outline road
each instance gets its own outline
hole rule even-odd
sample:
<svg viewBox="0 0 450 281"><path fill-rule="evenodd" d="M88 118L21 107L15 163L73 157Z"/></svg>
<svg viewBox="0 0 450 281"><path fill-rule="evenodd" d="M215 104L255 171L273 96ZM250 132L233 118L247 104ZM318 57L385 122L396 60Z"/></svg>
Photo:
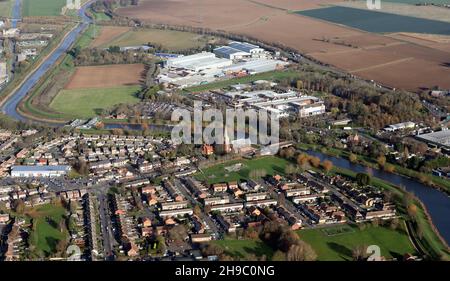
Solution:
<svg viewBox="0 0 450 281"><path fill-rule="evenodd" d="M39 81L55 64L61 56L67 53L82 31L84 31L91 22L91 19L87 17L85 13L90 4L92 4L95 0L91 0L82 6L78 13L81 18L81 23L77 27L70 31L55 50L29 75L16 91L11 94L2 105L1 110L3 113L19 121L27 121L28 119L20 114L17 110L17 107L20 102ZM16 6L19 1L16 1Z"/></svg>
<svg viewBox="0 0 450 281"><path fill-rule="evenodd" d="M218 227L215 223L208 215L203 212L202 211L199 217L205 223L206 223L209 228L209 229L214 235L217 238L221 237L222 234L222 230L218 228ZM183 197L184 197L191 202L192 206L198 205L199 203L196 199L192 197L191 193L187 188L180 180L176 179L175 178L174 183L178 188L178 190L182 193Z"/></svg>
<svg viewBox="0 0 450 281"><path fill-rule="evenodd" d="M114 238L112 231L111 219L110 218L107 197L103 192L98 193L99 211L99 215L103 241L104 254L105 260L114 260L113 250L114 246L113 244Z"/></svg>

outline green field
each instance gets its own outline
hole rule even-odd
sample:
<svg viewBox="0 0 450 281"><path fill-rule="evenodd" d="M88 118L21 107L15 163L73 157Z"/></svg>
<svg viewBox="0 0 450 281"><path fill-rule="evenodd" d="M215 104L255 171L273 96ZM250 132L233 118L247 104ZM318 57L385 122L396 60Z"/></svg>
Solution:
<svg viewBox="0 0 450 281"><path fill-rule="evenodd" d="M67 230L65 227L61 233L60 228L60 223L63 221L66 210L60 205L47 204L28 210L27 211L27 215L33 219L34 227L30 239L30 244L35 247L35 251L43 253L47 255L55 252L55 247L59 240L63 239L67 239ZM52 220L52 224L48 222Z"/></svg>
<svg viewBox="0 0 450 281"><path fill-rule="evenodd" d="M318 255L318 260L331 261L352 260L352 251L355 247L362 246L378 245L381 250L381 256L388 258L396 257L400 258L406 253L414 254L415 250L407 235L403 222L397 231L386 227L375 227L368 224L364 230L362 230L355 226L336 226L328 228L310 229L300 230L297 232L302 240L311 245Z"/></svg>
<svg viewBox="0 0 450 281"><path fill-rule="evenodd" d="M206 181L210 184L221 182L233 181L242 180L248 180L250 171L258 169L264 169L268 175L280 174L284 174L285 168L289 162L286 160L278 157L268 156L249 160L244 159L240 160L230 161L223 164L219 164L203 170L195 175L197 179ZM243 167L239 171L233 172L228 172L223 168L230 166L237 163L242 163Z"/></svg>
<svg viewBox="0 0 450 281"><path fill-rule="evenodd" d="M99 110L111 108L113 106L122 103L133 104L138 102L141 100L135 94L140 90L140 86L126 86L124 87L117 87L109 89L91 89L69 90L64 90L59 93L50 104L51 108L68 116L74 118L87 118L92 117L98 114Z"/></svg>
<svg viewBox="0 0 450 281"><path fill-rule="evenodd" d="M62 8L66 5L67 1L65 0L22 0L22 12L23 16L58 16L62 13Z"/></svg>
<svg viewBox="0 0 450 281"><path fill-rule="evenodd" d="M10 16L12 12L13 0L0 0L0 17L10 17Z"/></svg>
<svg viewBox="0 0 450 281"><path fill-rule="evenodd" d="M273 251L270 247L260 240L240 240L227 238L223 240L216 240L211 243L213 243L220 246L224 249L226 254L236 258L245 258L249 254L253 254L259 257L265 255L269 259L273 256Z"/></svg>
<svg viewBox="0 0 450 281"><path fill-rule="evenodd" d="M172 51L182 50L186 49L202 47L207 43L207 39L203 36L187 32L174 31L170 30L147 29L143 30L126 32L118 36L102 46L102 47L117 46L121 47L142 45L149 43L155 45L159 45L163 48Z"/></svg>

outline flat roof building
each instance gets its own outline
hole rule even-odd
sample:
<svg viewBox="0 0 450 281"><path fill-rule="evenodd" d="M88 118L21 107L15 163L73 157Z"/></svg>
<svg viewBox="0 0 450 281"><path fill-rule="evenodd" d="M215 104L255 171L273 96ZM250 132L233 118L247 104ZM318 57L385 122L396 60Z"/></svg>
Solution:
<svg viewBox="0 0 450 281"><path fill-rule="evenodd" d="M232 60L221 58L217 58L215 54L207 52L203 52L197 54L175 58L167 59L166 65L171 68L181 68L197 72L204 70L211 69L215 69L224 67L232 65Z"/></svg>
<svg viewBox="0 0 450 281"><path fill-rule="evenodd" d="M436 145L445 147L450 148L450 130L441 130L443 131L439 131L431 133L419 135L418 134L417 138L423 141L435 144Z"/></svg>
<svg viewBox="0 0 450 281"><path fill-rule="evenodd" d="M35 177L58 177L66 175L71 169L71 167L67 165L60 165L56 166L12 166L11 171L11 177L22 177L26 178Z"/></svg>
<svg viewBox="0 0 450 281"><path fill-rule="evenodd" d="M241 59L248 57L251 57L251 54L248 52L242 51L238 49L233 48L228 46L222 46L215 49L214 50L214 54L215 54L219 57L228 59L232 60Z"/></svg>

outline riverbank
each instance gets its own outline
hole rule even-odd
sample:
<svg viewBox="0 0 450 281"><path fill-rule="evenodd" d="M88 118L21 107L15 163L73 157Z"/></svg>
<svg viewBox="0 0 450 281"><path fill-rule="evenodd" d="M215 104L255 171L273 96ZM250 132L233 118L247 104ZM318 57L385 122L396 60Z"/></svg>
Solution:
<svg viewBox="0 0 450 281"><path fill-rule="evenodd" d="M446 180L430 174L426 174L415 171L401 166L397 164L390 163L386 163L386 165L392 166L393 170L388 172L385 168L383 171L419 181L423 184L440 191L450 195L450 181ZM341 149L324 147L325 146L314 144L302 144L297 144L297 147L305 151L311 150L323 153L327 155L335 157L344 158L350 161L349 157L351 153L345 150ZM381 170L375 159L372 159L366 156L357 154L352 154L356 156L356 160L353 164L359 164L367 167L373 169ZM430 182L422 181L420 180L422 176L429 178Z"/></svg>

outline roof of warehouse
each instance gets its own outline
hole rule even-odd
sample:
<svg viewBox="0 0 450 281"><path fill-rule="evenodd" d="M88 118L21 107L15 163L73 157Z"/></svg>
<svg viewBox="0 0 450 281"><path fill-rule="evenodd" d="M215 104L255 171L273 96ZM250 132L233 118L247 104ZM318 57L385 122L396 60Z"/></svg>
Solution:
<svg viewBox="0 0 450 281"><path fill-rule="evenodd" d="M70 166L66 165L56 165L54 166L12 166L12 168L11 169L16 172L27 172L46 171L66 171L70 169Z"/></svg>
<svg viewBox="0 0 450 281"><path fill-rule="evenodd" d="M213 50L216 52L218 52L229 55L231 54L242 53L250 54L248 52L244 52L241 50L237 49L227 46L221 46L223 47L219 47Z"/></svg>
<svg viewBox="0 0 450 281"><path fill-rule="evenodd" d="M259 48L259 46L244 42L230 42L229 45L231 47L242 51L249 52L253 49Z"/></svg>

